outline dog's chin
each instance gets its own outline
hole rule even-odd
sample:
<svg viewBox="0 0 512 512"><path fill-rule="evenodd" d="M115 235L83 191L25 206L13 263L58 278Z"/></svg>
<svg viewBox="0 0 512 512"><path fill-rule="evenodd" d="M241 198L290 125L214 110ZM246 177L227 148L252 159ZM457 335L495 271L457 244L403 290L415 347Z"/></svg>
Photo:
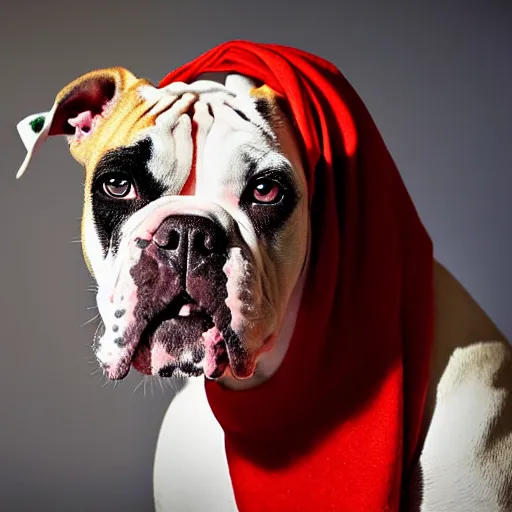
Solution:
<svg viewBox="0 0 512 512"><path fill-rule="evenodd" d="M254 374L256 363L256 354L252 354L244 348L243 340L228 327L217 325L218 315L211 315L195 303L177 299L163 311L150 320L142 332L130 361L124 361L123 370L111 376L117 380L127 375L130 366L142 374L163 377L195 377L204 375L207 379L216 380L223 378L248 379Z"/></svg>
<svg viewBox="0 0 512 512"><path fill-rule="evenodd" d="M191 310L187 309L183 315L160 318L148 326L143 333L132 358L132 367L143 374L165 377L190 377L203 375L210 379L217 379L223 376L229 364L228 351L224 337L213 321L212 317L202 310Z"/></svg>

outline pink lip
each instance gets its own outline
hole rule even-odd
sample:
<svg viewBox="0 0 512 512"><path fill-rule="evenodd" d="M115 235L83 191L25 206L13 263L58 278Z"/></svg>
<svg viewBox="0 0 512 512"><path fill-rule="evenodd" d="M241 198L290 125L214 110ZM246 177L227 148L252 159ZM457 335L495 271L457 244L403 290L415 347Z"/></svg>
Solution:
<svg viewBox="0 0 512 512"><path fill-rule="evenodd" d="M151 349L147 344L143 343L139 343L132 358L131 364L134 369L143 374L148 375L152 375L151 354Z"/></svg>
<svg viewBox="0 0 512 512"><path fill-rule="evenodd" d="M155 356L152 352L152 347L145 343L139 343L132 358L131 365L135 370L145 375L154 375L152 360ZM275 334L270 334L264 341L261 347L256 353L253 359L254 363L252 371L247 375L243 377L245 379L249 378L253 375L256 365L258 357L262 354L272 349L276 338ZM229 377L239 379L240 377L235 376L232 370L230 363L227 363L221 374L211 380L217 380L223 377ZM210 361L210 364L206 364L204 371L206 376L213 374L215 370ZM205 339L207 346L208 344L209 333L205 333L206 339Z"/></svg>
<svg viewBox="0 0 512 512"><path fill-rule="evenodd" d="M145 375L158 375L160 371L169 366L175 366L179 369L182 356L169 354L166 348L166 338L155 339L155 333L148 338L144 337L138 341L129 364L136 370ZM198 340L198 344L189 346L191 351L200 347L204 350L203 359L203 373L207 378L216 379L223 375L228 364L227 355L227 348L223 336L215 326L202 333L202 339ZM183 318L183 321L187 322L189 316L194 314L197 310L198 306L194 304L185 304L180 308L179 317ZM199 369L198 362L194 361L197 369Z"/></svg>

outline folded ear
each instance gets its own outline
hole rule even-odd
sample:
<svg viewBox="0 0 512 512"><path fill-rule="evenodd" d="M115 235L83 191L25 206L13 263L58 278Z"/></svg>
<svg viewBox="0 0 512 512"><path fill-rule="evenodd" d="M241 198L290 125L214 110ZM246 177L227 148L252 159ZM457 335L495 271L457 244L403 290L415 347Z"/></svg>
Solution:
<svg viewBox="0 0 512 512"><path fill-rule="evenodd" d="M123 68L118 67L93 71L82 76L70 83L59 92L50 111L27 116L16 126L27 151L27 154L15 178L21 178L35 153L49 136L58 135L65 135L71 144L91 135L104 117L108 117L108 113L117 102L124 91L132 86L138 79L130 72Z"/></svg>
<svg viewBox="0 0 512 512"><path fill-rule="evenodd" d="M257 83L252 79L246 76L238 74L228 74L225 80L225 84L227 88L233 91L238 94L250 95L253 90L257 88Z"/></svg>
<svg viewBox="0 0 512 512"><path fill-rule="evenodd" d="M256 108L260 114L274 130L281 126L286 120L291 118L287 102L284 96L267 85L265 84L258 87L256 86L251 89L250 94L255 103Z"/></svg>
<svg viewBox="0 0 512 512"><path fill-rule="evenodd" d="M271 126L275 127L288 112L284 96L265 84L262 84L251 78L243 75L233 73L226 76L225 83L226 87L238 94L243 96L247 96L253 100L256 108L260 114Z"/></svg>

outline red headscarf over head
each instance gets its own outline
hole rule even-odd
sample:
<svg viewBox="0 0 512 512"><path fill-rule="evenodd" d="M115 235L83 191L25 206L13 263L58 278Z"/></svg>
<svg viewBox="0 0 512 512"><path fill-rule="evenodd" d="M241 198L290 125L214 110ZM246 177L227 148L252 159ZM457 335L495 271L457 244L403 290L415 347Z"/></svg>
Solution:
<svg viewBox="0 0 512 512"><path fill-rule="evenodd" d="M178 80L189 83L204 72L231 72L243 74L269 86L285 98L303 150L309 190L312 226L312 249L309 271L296 326L286 357L276 374L261 386L245 391L230 391L213 382L206 382L207 397L214 413L225 432L227 456L237 504L241 512L333 511L364 512L399 510L400 492L416 455L426 390L433 321L433 258L431 241L420 221L396 167L376 127L360 98L334 65L316 56L290 47L241 41L223 43L167 75L159 87Z"/></svg>

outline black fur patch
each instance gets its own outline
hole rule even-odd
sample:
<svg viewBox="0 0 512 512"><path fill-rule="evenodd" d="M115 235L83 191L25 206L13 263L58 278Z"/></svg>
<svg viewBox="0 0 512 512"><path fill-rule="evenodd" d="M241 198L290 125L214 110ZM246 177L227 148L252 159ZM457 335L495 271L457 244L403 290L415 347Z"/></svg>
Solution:
<svg viewBox="0 0 512 512"><path fill-rule="evenodd" d="M114 253L118 250L120 239L120 231L125 221L138 210L162 196L166 189L153 175L147 166L152 154L152 141L148 138L130 146L121 148L111 151L104 155L96 167L92 190L91 189L93 218L105 257L110 247ZM138 197L132 200L118 199L111 198L102 191L102 184L109 175L124 175L133 182L137 190Z"/></svg>
<svg viewBox="0 0 512 512"><path fill-rule="evenodd" d="M263 119L270 125L272 125L272 119L274 111L274 105L266 98L259 97L255 99L255 107L258 112Z"/></svg>
<svg viewBox="0 0 512 512"><path fill-rule="evenodd" d="M271 240L279 231L292 214L299 200L299 193L294 183L292 171L288 166L263 170L259 170L256 162L252 161L248 163L246 177L246 187L240 198L240 207L250 218L259 237L264 239ZM274 181L278 184L283 192L282 198L276 204L261 204L254 201L253 196L254 188L257 182L262 179L266 179Z"/></svg>

